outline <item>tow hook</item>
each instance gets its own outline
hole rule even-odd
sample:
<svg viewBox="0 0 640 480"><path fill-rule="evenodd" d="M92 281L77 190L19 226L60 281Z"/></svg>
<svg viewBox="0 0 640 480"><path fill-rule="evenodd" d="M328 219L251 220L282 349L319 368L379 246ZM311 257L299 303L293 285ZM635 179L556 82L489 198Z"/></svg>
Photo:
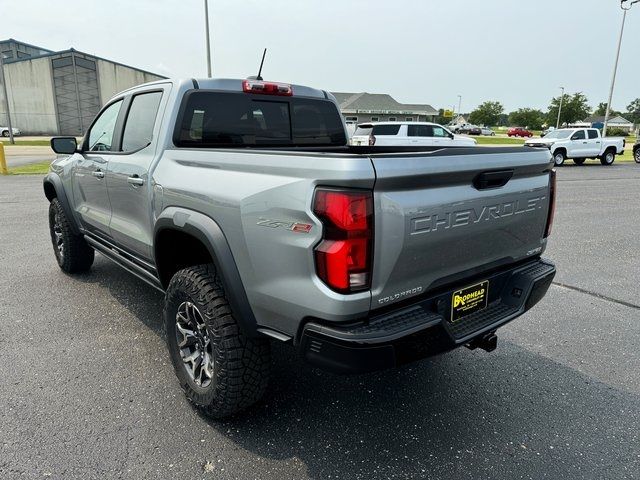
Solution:
<svg viewBox="0 0 640 480"><path fill-rule="evenodd" d="M497 336L494 332L490 332L481 337L475 339L471 342L465 345L471 350L479 348L487 352L493 352L497 347Z"/></svg>

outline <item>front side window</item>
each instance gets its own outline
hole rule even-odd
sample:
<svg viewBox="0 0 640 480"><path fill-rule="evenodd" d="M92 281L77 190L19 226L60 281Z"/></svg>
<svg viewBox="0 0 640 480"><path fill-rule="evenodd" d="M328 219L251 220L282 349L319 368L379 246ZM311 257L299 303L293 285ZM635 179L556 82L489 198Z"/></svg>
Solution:
<svg viewBox="0 0 640 480"><path fill-rule="evenodd" d="M586 138L584 130L580 130L573 134L573 135L571 138L571 140L581 140Z"/></svg>
<svg viewBox="0 0 640 480"><path fill-rule="evenodd" d="M449 137L450 133L444 128L440 126L433 126L433 136L436 137L440 138Z"/></svg>
<svg viewBox="0 0 640 480"><path fill-rule="evenodd" d="M112 151L112 144L116 122L123 102L122 100L118 100L106 108L100 115L94 123L89 133L88 151Z"/></svg>
<svg viewBox="0 0 640 480"><path fill-rule="evenodd" d="M124 152L138 150L147 146L151 143L153 131L158 109L163 92L151 92L149 93L139 94L134 96L128 113L123 135L122 148Z"/></svg>

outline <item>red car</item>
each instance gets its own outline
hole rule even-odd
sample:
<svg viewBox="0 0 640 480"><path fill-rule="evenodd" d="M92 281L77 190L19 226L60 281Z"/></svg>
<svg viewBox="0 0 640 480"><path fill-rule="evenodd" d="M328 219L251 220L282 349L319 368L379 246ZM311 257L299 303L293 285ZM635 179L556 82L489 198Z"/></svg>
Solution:
<svg viewBox="0 0 640 480"><path fill-rule="evenodd" d="M508 137L529 137L529 138L533 136L533 133L530 131L520 127L512 127L514 128L509 128L507 132Z"/></svg>

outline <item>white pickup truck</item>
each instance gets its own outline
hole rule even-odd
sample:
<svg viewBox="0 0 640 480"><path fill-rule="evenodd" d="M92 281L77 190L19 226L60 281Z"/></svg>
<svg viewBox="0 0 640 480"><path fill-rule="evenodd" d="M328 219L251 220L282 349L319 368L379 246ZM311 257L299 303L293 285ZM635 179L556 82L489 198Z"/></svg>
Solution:
<svg viewBox="0 0 640 480"><path fill-rule="evenodd" d="M540 138L526 140L525 147L545 147L551 151L556 166L562 165L567 158L571 158L576 165L581 165L588 159L599 159L602 165L613 165L616 155L624 154L625 139L621 137L601 137L600 130L593 128L568 128L555 130Z"/></svg>

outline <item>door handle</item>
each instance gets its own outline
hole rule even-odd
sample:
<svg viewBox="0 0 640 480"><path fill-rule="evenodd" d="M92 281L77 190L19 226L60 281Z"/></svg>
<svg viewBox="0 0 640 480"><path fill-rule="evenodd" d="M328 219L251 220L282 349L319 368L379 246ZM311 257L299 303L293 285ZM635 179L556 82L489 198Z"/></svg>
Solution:
<svg viewBox="0 0 640 480"><path fill-rule="evenodd" d="M93 172L92 173L93 176L99 179L103 179L105 175L102 171L98 169L99 170L97 170Z"/></svg>
<svg viewBox="0 0 640 480"><path fill-rule="evenodd" d="M584 140L583 144L587 144L589 142L585 141Z"/></svg>
<svg viewBox="0 0 640 480"><path fill-rule="evenodd" d="M143 179L136 175L135 175L127 178L127 182L132 185L135 186L141 186L145 183Z"/></svg>

